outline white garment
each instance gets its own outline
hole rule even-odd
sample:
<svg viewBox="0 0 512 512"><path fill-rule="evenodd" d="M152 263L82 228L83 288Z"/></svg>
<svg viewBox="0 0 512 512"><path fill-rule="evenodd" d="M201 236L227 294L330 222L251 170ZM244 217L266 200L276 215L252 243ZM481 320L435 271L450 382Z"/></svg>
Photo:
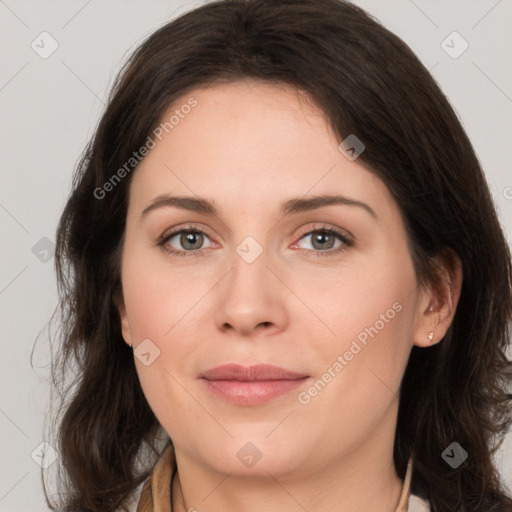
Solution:
<svg viewBox="0 0 512 512"><path fill-rule="evenodd" d="M431 510L429 501L421 498L417 496L411 494L409 498L408 505L408 512L430 512Z"/></svg>

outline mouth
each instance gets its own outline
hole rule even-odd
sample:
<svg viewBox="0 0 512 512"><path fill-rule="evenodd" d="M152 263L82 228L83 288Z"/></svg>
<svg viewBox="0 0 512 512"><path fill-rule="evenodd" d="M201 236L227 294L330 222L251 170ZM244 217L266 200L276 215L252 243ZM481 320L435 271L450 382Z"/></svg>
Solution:
<svg viewBox="0 0 512 512"><path fill-rule="evenodd" d="M226 364L210 369L199 376L204 383L209 392L227 402L238 405L258 405L263 404L292 391L305 383L310 376L281 368L276 366L263 364L246 367L236 364Z"/></svg>

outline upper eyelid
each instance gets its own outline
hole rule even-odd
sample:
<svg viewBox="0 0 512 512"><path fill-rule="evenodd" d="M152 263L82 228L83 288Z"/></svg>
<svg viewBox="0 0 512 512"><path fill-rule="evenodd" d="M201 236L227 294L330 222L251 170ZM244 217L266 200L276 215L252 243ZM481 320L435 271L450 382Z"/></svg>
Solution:
<svg viewBox="0 0 512 512"><path fill-rule="evenodd" d="M301 230L299 234L301 237L312 232L324 230L337 232L341 231L343 233L336 233L347 237L351 239L355 237L347 230L343 228L336 226L337 227L332 226L327 223L313 223L316 224L312 227L304 229L304 231Z"/></svg>
<svg viewBox="0 0 512 512"><path fill-rule="evenodd" d="M184 226L179 226L165 231L159 238L161 240L170 239L168 238L173 237L185 231L196 231L205 234L211 238L214 238L210 234L208 230L202 227L190 226L186 225Z"/></svg>

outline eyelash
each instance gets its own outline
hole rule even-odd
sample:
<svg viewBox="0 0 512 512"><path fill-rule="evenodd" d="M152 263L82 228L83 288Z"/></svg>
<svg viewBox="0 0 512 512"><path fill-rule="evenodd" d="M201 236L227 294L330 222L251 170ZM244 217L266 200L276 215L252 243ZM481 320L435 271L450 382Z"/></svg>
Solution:
<svg viewBox="0 0 512 512"><path fill-rule="evenodd" d="M353 245L353 241L347 236L337 229L325 226L315 226L313 229L301 234L299 240L309 235L319 232L338 237L343 243L339 248L322 251L313 249L301 249L309 252L313 252L317 257L331 256L343 252ZM170 239L179 234L186 232L197 233L205 235L209 238L209 235L204 231L193 226L186 226L177 230L162 235L157 241L157 245L163 247L168 253L168 254L180 257L194 257L200 253L205 249L198 249L191 251L178 250L166 248L165 245Z"/></svg>

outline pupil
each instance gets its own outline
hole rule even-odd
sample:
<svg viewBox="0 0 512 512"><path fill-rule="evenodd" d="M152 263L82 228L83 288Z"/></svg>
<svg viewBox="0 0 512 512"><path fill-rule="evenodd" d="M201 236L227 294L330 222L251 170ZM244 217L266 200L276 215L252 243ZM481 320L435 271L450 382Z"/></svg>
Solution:
<svg viewBox="0 0 512 512"><path fill-rule="evenodd" d="M320 248L324 248L330 244L327 243L329 238L332 235L325 233L320 233L314 238L315 242L319 243L320 247Z"/></svg>
<svg viewBox="0 0 512 512"><path fill-rule="evenodd" d="M187 244L191 244L193 246L188 248L190 248L194 249L197 247L194 247L194 239L198 237L198 235L197 233L189 232L188 233L184 233L185 240L184 247L187 247ZM197 245L197 240L196 243ZM201 245L200 243L199 246Z"/></svg>

